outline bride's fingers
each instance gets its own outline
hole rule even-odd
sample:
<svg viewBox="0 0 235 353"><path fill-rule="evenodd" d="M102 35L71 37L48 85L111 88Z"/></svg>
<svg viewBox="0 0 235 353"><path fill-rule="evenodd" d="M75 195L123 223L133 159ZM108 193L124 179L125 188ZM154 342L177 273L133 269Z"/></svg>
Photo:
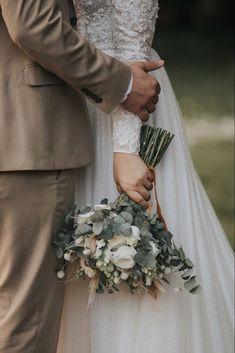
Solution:
<svg viewBox="0 0 235 353"><path fill-rule="evenodd" d="M153 187L152 181L151 183L148 179L146 180L144 180L144 187L149 191L151 191Z"/></svg>
<svg viewBox="0 0 235 353"><path fill-rule="evenodd" d="M128 191L127 193L128 195L133 201L146 208L146 209L149 208L149 202L144 200L144 199L139 192L135 191Z"/></svg>
<svg viewBox="0 0 235 353"><path fill-rule="evenodd" d="M148 169L147 173L147 177L150 182L153 183L155 178L154 175L154 174L153 170Z"/></svg>
<svg viewBox="0 0 235 353"><path fill-rule="evenodd" d="M145 188L145 187L141 185L137 187L135 191L139 193L145 201L149 201L151 196L150 193L150 191Z"/></svg>

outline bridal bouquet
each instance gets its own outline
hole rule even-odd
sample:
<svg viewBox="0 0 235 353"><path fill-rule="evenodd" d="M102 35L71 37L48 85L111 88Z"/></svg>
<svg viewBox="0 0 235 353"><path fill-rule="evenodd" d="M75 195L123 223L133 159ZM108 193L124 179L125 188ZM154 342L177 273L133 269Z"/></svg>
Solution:
<svg viewBox="0 0 235 353"><path fill-rule="evenodd" d="M119 290L118 285L123 281L129 288L130 292L145 290L153 296L157 296L158 291L166 291L170 273L178 274L181 279L182 286L174 289L177 291L185 289L191 293L196 293L201 289L193 272L194 264L186 255L182 247L177 247L173 240L173 236L165 224L155 190L157 208L156 212L147 211L141 206L132 201L125 193L120 194L115 202L109 204L106 198L98 205L79 208L75 207L66 217L63 228L54 241L55 251L60 264L57 274L58 279L76 280L80 278L90 278L90 302L96 293L112 293ZM171 134L159 128L155 129L146 125L141 130L141 150L140 155L144 161L152 170L161 160L173 138Z"/></svg>

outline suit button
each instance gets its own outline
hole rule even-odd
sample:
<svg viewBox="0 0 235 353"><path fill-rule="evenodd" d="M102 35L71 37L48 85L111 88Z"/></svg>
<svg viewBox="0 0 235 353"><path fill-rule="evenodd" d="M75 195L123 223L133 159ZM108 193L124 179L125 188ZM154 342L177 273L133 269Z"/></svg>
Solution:
<svg viewBox="0 0 235 353"><path fill-rule="evenodd" d="M94 100L96 101L96 97L98 96L94 95L96 94L90 93L90 97Z"/></svg>
<svg viewBox="0 0 235 353"><path fill-rule="evenodd" d="M77 19L76 16L74 16L70 18L70 22L73 27L75 27L77 23Z"/></svg>
<svg viewBox="0 0 235 353"><path fill-rule="evenodd" d="M95 101L97 102L95 103L100 103L104 100L100 97L96 97Z"/></svg>
<svg viewBox="0 0 235 353"><path fill-rule="evenodd" d="M82 89L81 87L81 91L85 94L88 95L88 89L84 87Z"/></svg>

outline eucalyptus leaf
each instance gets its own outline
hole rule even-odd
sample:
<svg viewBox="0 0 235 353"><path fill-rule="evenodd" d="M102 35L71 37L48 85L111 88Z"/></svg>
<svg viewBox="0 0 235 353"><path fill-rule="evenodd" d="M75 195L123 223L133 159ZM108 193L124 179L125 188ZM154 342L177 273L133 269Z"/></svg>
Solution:
<svg viewBox="0 0 235 353"><path fill-rule="evenodd" d="M60 233L57 235L58 239L63 240L64 240L65 236L65 234L64 233Z"/></svg>
<svg viewBox="0 0 235 353"><path fill-rule="evenodd" d="M134 261L140 265L144 267L147 267L153 269L156 267L156 261L155 257L151 254L148 254L142 251L139 251L134 257Z"/></svg>
<svg viewBox="0 0 235 353"><path fill-rule="evenodd" d="M71 222L71 217L73 216L74 212L74 210L72 210L66 215L65 219L65 223L68 224ZM73 222L73 219L72 220Z"/></svg>
<svg viewBox="0 0 235 353"><path fill-rule="evenodd" d="M119 223L113 223L112 226L112 230L113 234L118 235L122 234L121 233L121 224Z"/></svg>
<svg viewBox="0 0 235 353"><path fill-rule="evenodd" d="M114 219L114 222L119 223L121 224L126 222L124 218L120 216L116 216Z"/></svg>
<svg viewBox="0 0 235 353"><path fill-rule="evenodd" d="M193 271L192 267L191 269L187 270L184 274L183 273L181 277L186 280L192 275Z"/></svg>
<svg viewBox="0 0 235 353"><path fill-rule="evenodd" d="M192 294L196 294L200 293L202 288L200 287L202 286L198 285L197 286L190 290L189 292Z"/></svg>
<svg viewBox="0 0 235 353"><path fill-rule="evenodd" d="M133 220L133 216L128 212L125 211L121 212L121 215L126 221L127 222L130 224L132 224Z"/></svg>
<svg viewBox="0 0 235 353"><path fill-rule="evenodd" d="M180 265L181 261L181 259L171 259L170 261L170 265L174 267L176 267Z"/></svg>
<svg viewBox="0 0 235 353"><path fill-rule="evenodd" d="M90 226L85 223L80 224L78 225L76 230L76 234L80 234L82 235L90 233L92 230L91 226Z"/></svg>
<svg viewBox="0 0 235 353"><path fill-rule="evenodd" d="M108 203L108 199L106 198L102 200L101 203L103 205L107 205Z"/></svg>
<svg viewBox="0 0 235 353"><path fill-rule="evenodd" d="M61 259L62 258L64 253L62 248L60 247L59 247L55 249L55 252L57 259Z"/></svg>
<svg viewBox="0 0 235 353"><path fill-rule="evenodd" d="M92 227L93 233L97 235L98 235L102 232L103 228L103 223L99 222L101 223L94 223Z"/></svg>
<svg viewBox="0 0 235 353"><path fill-rule="evenodd" d="M188 280L184 283L184 288L189 291L191 291L197 284L196 278L192 278Z"/></svg>
<svg viewBox="0 0 235 353"><path fill-rule="evenodd" d="M185 260L185 264L189 267L194 267L195 266L189 258L186 258Z"/></svg>
<svg viewBox="0 0 235 353"><path fill-rule="evenodd" d="M122 225L121 223L120 230L121 234L123 234L125 236L130 236L132 233L131 225L128 223L123 223Z"/></svg>
<svg viewBox="0 0 235 353"><path fill-rule="evenodd" d="M81 207L79 214L80 213L81 214L85 214L93 210L92 209L90 206L85 206Z"/></svg>
<svg viewBox="0 0 235 353"><path fill-rule="evenodd" d="M109 240L113 238L114 236L114 235L111 229L107 228L103 229L101 233L98 236L97 234L97 239L100 240L100 239Z"/></svg>

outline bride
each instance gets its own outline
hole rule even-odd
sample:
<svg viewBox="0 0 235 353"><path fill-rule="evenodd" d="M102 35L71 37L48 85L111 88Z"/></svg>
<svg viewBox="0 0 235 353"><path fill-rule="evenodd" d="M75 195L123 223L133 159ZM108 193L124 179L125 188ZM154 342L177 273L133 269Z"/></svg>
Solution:
<svg viewBox="0 0 235 353"><path fill-rule="evenodd" d="M185 292L173 292L176 285L173 281L165 293L160 293L156 302L146 294L132 296L124 287L118 294L97 295L91 306L87 307L88 296L87 282L82 280L67 286L58 353L217 353L233 353L233 252L205 192L192 163L182 123L181 114L165 70L163 68L154 73L162 88L156 112L152 114L149 123L166 129L176 135L165 158L157 169L157 188L168 227L174 235L176 244L181 244L196 266L198 279L202 287L201 293L193 296ZM158 55L151 48L158 10L157 0L81 0L77 2L79 31L104 52L126 62L152 60L159 60ZM117 162L119 154L139 154L139 131L142 123L139 118L120 107L115 109L111 116L107 116L93 105L89 105L89 113L95 141L95 163L79 171L77 187L77 201L80 205L98 203L105 197L114 200L117 195L116 185L113 179L113 162L117 174Z"/></svg>

